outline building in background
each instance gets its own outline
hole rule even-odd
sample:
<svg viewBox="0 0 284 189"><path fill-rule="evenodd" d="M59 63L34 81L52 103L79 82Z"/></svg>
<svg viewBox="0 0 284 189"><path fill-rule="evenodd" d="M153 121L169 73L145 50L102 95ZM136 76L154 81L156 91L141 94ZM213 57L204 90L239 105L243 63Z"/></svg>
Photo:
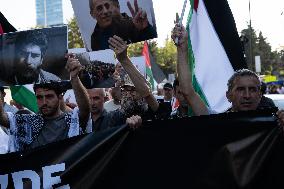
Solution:
<svg viewBox="0 0 284 189"><path fill-rule="evenodd" d="M47 26L51 26L62 25L63 23L63 13L62 0L36 0L36 23L38 26L42 26L46 27Z"/></svg>

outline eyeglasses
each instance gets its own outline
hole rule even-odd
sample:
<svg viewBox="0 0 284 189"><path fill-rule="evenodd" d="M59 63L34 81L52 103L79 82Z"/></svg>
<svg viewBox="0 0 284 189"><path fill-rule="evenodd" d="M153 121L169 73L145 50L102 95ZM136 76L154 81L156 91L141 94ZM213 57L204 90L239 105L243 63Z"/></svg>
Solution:
<svg viewBox="0 0 284 189"><path fill-rule="evenodd" d="M121 87L121 92L130 92L131 93L136 92L136 91L135 87L131 86L123 86L125 87Z"/></svg>

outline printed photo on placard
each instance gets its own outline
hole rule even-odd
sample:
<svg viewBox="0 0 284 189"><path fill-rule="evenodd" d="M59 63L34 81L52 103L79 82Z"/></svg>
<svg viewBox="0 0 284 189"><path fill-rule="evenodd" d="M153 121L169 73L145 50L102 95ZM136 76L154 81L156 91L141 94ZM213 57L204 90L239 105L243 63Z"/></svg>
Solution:
<svg viewBox="0 0 284 189"><path fill-rule="evenodd" d="M67 48L67 26L61 26L63 27L58 27L39 29L9 33L0 36L0 41L1 45L0 52L0 85L19 85L53 81L57 81L69 79L69 76L65 68L66 61L65 56Z"/></svg>
<svg viewBox="0 0 284 189"><path fill-rule="evenodd" d="M79 50L81 49L69 49L68 52L70 53L74 53L76 58L78 59L81 64L82 64L83 68L79 75L79 77L83 84L86 88L107 88L115 86L116 81L119 80L118 75L115 71L115 63L114 54L112 50L107 50L92 52L83 52Z"/></svg>
<svg viewBox="0 0 284 189"><path fill-rule="evenodd" d="M108 39L113 36L116 35L122 38L129 43L133 43L155 38L157 37L157 32L154 12L152 0L79 0L71 0L72 5L85 45L88 51L95 51L109 49Z"/></svg>

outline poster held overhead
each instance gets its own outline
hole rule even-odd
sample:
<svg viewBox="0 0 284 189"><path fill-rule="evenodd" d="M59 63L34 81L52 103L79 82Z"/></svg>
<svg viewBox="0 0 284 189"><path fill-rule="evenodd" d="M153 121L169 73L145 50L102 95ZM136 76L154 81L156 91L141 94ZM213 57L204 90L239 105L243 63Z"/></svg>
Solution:
<svg viewBox="0 0 284 189"><path fill-rule="evenodd" d="M76 57L79 61L83 67L83 68L79 75L80 79L85 87L89 89L92 88L109 88L114 86L116 81L115 74L114 75L115 69L115 60L114 55L112 50L107 50L92 52L82 52L82 50L78 49L69 49L68 52L74 53Z"/></svg>
<svg viewBox="0 0 284 189"><path fill-rule="evenodd" d="M109 49L105 50L96 51L90 52L84 52L84 49L79 49L73 48L75 49L68 49L68 53L74 53L76 57L79 61L83 67L83 68L79 76L84 86L89 89L92 88L109 88L121 85L124 81L126 73L122 66L115 57L115 55L113 51ZM143 56L138 57L130 57L131 61L139 71L145 78L146 72L145 60Z"/></svg>
<svg viewBox="0 0 284 189"><path fill-rule="evenodd" d="M21 85L42 82L56 81L69 79L69 75L65 69L66 60L65 55L67 47L67 26L61 26L63 27L58 27L39 29L9 33L0 36L1 40L0 65L2 69L0 71L0 83L3 85Z"/></svg>
<svg viewBox="0 0 284 189"><path fill-rule="evenodd" d="M116 35L122 38L129 43L133 43L155 38L157 37L157 33L152 0L132 0L128 1L124 0L85 0L79 1L75 0L71 0L75 15L83 38L84 43L88 51L93 51L109 49L108 39L113 36Z"/></svg>

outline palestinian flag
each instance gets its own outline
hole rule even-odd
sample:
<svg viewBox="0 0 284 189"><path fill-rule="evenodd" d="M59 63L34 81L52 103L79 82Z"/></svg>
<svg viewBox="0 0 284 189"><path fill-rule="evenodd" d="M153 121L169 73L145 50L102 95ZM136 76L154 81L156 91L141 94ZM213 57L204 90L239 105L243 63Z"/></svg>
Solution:
<svg viewBox="0 0 284 189"><path fill-rule="evenodd" d="M1 23L0 26L0 35L4 33Z"/></svg>
<svg viewBox="0 0 284 189"><path fill-rule="evenodd" d="M146 64L146 70L147 80L150 82L152 90L154 90L154 79L151 67L150 55L148 45L146 41L145 40L142 52L142 54L145 58Z"/></svg>
<svg viewBox="0 0 284 189"><path fill-rule="evenodd" d="M30 110L34 112L38 112L38 108L32 85L25 85L23 86L12 86L10 87L12 98L18 103L22 105ZM15 32L16 30L8 21L0 11L0 35L4 33Z"/></svg>
<svg viewBox="0 0 284 189"><path fill-rule="evenodd" d="M188 17L187 28L189 35L189 41L188 45L190 60L189 65L192 71L192 80L195 89L211 109L218 112L222 112L228 109L230 105L226 98L227 82L234 72L236 70L247 67L242 50L234 19L228 4L226 0L191 0L191 9Z"/></svg>
<svg viewBox="0 0 284 189"><path fill-rule="evenodd" d="M11 93L13 100L14 100L18 103L22 105L32 111L36 113L38 112L38 109L36 97L33 90L33 84L29 84L31 85L16 86L12 86L10 87Z"/></svg>
<svg viewBox="0 0 284 189"><path fill-rule="evenodd" d="M0 34L12 32L15 32L16 30L8 21L2 13L0 11Z"/></svg>

